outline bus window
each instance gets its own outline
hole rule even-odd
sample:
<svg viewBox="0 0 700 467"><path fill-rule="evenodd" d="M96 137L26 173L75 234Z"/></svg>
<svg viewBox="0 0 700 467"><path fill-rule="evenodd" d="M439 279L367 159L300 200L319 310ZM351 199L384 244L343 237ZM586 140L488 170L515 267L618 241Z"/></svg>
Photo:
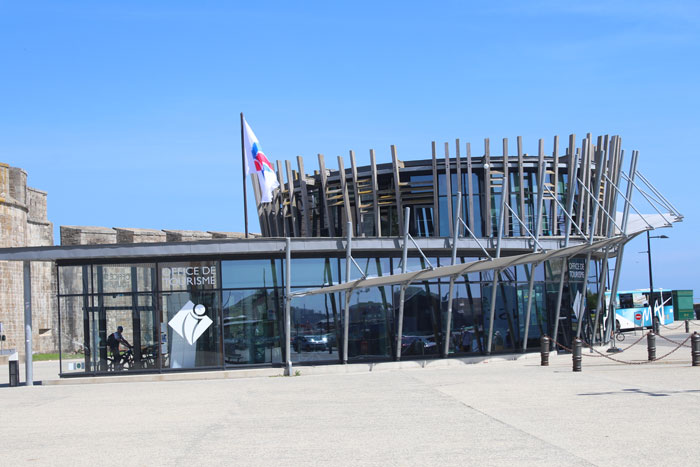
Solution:
<svg viewBox="0 0 700 467"><path fill-rule="evenodd" d="M647 298L645 294L638 292L634 293L633 292L633 296L634 306L636 308L645 308L647 305Z"/></svg>
<svg viewBox="0 0 700 467"><path fill-rule="evenodd" d="M664 305L665 306L671 306L672 304L672 293L669 291L663 291L662 293L662 297Z"/></svg>
<svg viewBox="0 0 700 467"><path fill-rule="evenodd" d="M628 293L624 294L620 294L619 297L619 303L620 303L619 307L622 309L632 308L634 307L634 303L633 298L631 293Z"/></svg>

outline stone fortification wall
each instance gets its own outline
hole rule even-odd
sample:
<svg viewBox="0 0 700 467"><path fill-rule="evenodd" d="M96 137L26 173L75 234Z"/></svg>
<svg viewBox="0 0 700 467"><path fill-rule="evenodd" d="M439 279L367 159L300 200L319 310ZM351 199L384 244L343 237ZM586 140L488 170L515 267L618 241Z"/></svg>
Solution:
<svg viewBox="0 0 700 467"><path fill-rule="evenodd" d="M47 193L27 186L27 173L23 170L0 162L0 247L53 246L53 224L47 220ZM57 311L55 291L56 277L52 263L36 262L31 265L32 285L33 339L35 352L53 352L57 347ZM24 299L23 266L21 262L0 261L0 320L3 324L6 340L3 344L3 348L16 348L22 356L24 352Z"/></svg>
<svg viewBox="0 0 700 467"><path fill-rule="evenodd" d="M178 242L197 241L217 239L240 239L245 237L244 233L234 232L223 232L180 230L161 230L130 228L114 228L87 226L60 226L61 246L107 244L149 243L166 242ZM260 237L260 234L248 234L252 238Z"/></svg>

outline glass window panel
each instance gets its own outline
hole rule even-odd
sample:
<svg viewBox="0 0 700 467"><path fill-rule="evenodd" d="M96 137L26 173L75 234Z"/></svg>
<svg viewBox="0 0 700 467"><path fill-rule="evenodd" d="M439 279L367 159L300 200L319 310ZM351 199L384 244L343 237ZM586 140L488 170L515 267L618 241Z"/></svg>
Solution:
<svg viewBox="0 0 700 467"><path fill-rule="evenodd" d="M162 314L161 335L166 334L165 343L161 347L168 352L163 354L163 368L191 368L221 366L222 362L222 355L220 345L220 313L219 292L193 290L189 292L168 292L160 294L161 298Z"/></svg>
<svg viewBox="0 0 700 467"><path fill-rule="evenodd" d="M292 258L291 271L291 286L298 286L319 287L325 285L336 284L343 281L345 271L345 267L339 268L339 263L337 258ZM355 271L352 277L357 273L359 278L359 272Z"/></svg>
<svg viewBox="0 0 700 467"><path fill-rule="evenodd" d="M283 318L284 306L281 295L273 289L226 290L222 291L223 305L224 349L224 362L229 365L269 363L281 363L280 337L283 333Z"/></svg>
<svg viewBox="0 0 700 467"><path fill-rule="evenodd" d="M158 350L157 342L159 337L155 323L156 315L152 294L104 294L93 297L97 317L91 330L91 340L98 345L98 371L120 371L157 368ZM115 346L110 345L109 336L118 331L119 326L123 328L121 335L125 342L117 342Z"/></svg>
<svg viewBox="0 0 700 467"><path fill-rule="evenodd" d="M282 260L278 259L267 259L263 260L246 260L222 261L221 265L222 283L222 288L250 288L281 287L285 285L282 279ZM292 266L296 266L296 261L293 259Z"/></svg>
<svg viewBox="0 0 700 467"><path fill-rule="evenodd" d="M404 311L403 334L401 339L402 355L409 356L417 356L429 354L438 354L441 334L440 315L441 303L440 284L412 284L406 288L404 300ZM394 303L399 303L398 288L395 293ZM442 286L445 290L448 286Z"/></svg>
<svg viewBox="0 0 700 467"><path fill-rule="evenodd" d="M93 347L90 341L90 337L91 317L89 311L92 297L86 296L59 297L60 318L60 343L61 373L66 374L93 372L96 367L91 351Z"/></svg>
<svg viewBox="0 0 700 467"><path fill-rule="evenodd" d="M429 265L422 256L420 257L408 257L407 262L407 272L419 271L423 269L428 269ZM434 267L438 266L438 257L428 257L429 263ZM399 268L398 273L401 270L400 259L395 259L394 264L396 265L395 268Z"/></svg>
<svg viewBox="0 0 700 467"><path fill-rule="evenodd" d="M328 361L339 361L339 347L342 343L342 328L340 317L343 313L343 305L342 294L322 294L304 297L296 297L292 298L290 315L291 321L291 362Z"/></svg>
<svg viewBox="0 0 700 467"><path fill-rule="evenodd" d="M131 293L152 291L155 277L155 264L117 264L115 265L97 265L93 266L93 289L95 293L131 292Z"/></svg>
<svg viewBox="0 0 700 467"><path fill-rule="evenodd" d="M64 295L90 293L90 266L60 266L58 269L59 295Z"/></svg>
<svg viewBox="0 0 700 467"><path fill-rule="evenodd" d="M495 313L494 314L492 345L492 351L496 352L514 348L519 339L519 330L517 318L517 297L515 283L500 281L497 286ZM491 301L492 283L488 284L484 284L482 292L482 311L484 318L484 330L489 328ZM485 336L486 342L488 342L488 336Z"/></svg>
<svg viewBox="0 0 700 467"><path fill-rule="evenodd" d="M377 277L391 274L391 265L390 258L382 258L378 257L366 258L354 257L355 261L364 274L368 277ZM351 280L360 279L362 275L356 266L352 263L351 268ZM345 281L345 258L341 258L337 260L339 262L341 274L340 275L342 281Z"/></svg>
<svg viewBox="0 0 700 467"><path fill-rule="evenodd" d="M393 310L391 296L391 288L387 287L358 288L352 293L349 311L350 316L348 346L348 358L354 360L381 358L390 356L392 349L391 341L393 321Z"/></svg>
<svg viewBox="0 0 700 467"><path fill-rule="evenodd" d="M213 289L218 288L218 261L195 261L193 262L185 262L163 263L159 264L161 281L161 291L185 290L206 289Z"/></svg>

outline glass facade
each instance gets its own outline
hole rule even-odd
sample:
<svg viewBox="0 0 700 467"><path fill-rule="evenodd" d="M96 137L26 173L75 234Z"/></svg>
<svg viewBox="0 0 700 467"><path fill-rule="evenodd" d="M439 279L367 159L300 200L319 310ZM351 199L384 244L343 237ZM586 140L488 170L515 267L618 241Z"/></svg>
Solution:
<svg viewBox="0 0 700 467"><path fill-rule="evenodd" d="M238 259L120 264L58 265L61 375L233 368L251 365L281 365L284 361L284 306L285 264L283 259ZM447 338L450 355L479 355L487 349L494 275L492 271L457 276L453 286L450 334L446 335L449 300L449 278L413 282L405 290L402 336L397 336L401 286L367 287L353 290L349 299L348 354L349 362L391 360L400 344L403 358L439 357ZM569 258L563 268L561 259L532 268L528 265L503 269L497 278L491 352L513 352L522 348L527 328L526 349L539 349L539 337L553 332L559 281L563 272L564 281L558 341L567 346L576 334L580 316L586 333L590 333L591 312L596 308L598 263L591 261L588 277L584 279L585 257ZM295 296L291 301L291 360L294 364L342 362L345 293ZM292 291L315 289L346 281L344 258L292 258ZM401 272L400 258L380 256L355 258L360 270L369 277ZM408 258L407 271L452 264L450 257ZM529 278L534 273L531 310L528 320ZM122 340L115 345L109 339L120 327ZM351 280L360 276L357 266L352 265ZM458 259L462 264L480 259L471 257Z"/></svg>

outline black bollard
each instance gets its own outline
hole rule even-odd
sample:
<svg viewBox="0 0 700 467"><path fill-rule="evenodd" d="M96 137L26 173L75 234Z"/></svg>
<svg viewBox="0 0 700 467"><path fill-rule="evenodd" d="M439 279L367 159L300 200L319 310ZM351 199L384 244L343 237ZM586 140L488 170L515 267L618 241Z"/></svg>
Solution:
<svg viewBox="0 0 700 467"><path fill-rule="evenodd" d="M700 366L700 335L696 330L691 337L692 361L692 366Z"/></svg>
<svg viewBox="0 0 700 467"><path fill-rule="evenodd" d="M689 328L689 321L687 320L685 320L685 331L686 333L690 333Z"/></svg>
<svg viewBox="0 0 700 467"><path fill-rule="evenodd" d="M648 356L648 360L653 362L656 358L656 354L655 335L653 331L649 331L648 336L647 334Z"/></svg>
<svg viewBox="0 0 700 467"><path fill-rule="evenodd" d="M572 356L573 364L573 372L581 372L582 354L582 340L579 338L575 338L573 345L573 352Z"/></svg>
<svg viewBox="0 0 700 467"><path fill-rule="evenodd" d="M541 366L549 366L549 352L550 340L548 336L544 335L540 338L541 350Z"/></svg>

